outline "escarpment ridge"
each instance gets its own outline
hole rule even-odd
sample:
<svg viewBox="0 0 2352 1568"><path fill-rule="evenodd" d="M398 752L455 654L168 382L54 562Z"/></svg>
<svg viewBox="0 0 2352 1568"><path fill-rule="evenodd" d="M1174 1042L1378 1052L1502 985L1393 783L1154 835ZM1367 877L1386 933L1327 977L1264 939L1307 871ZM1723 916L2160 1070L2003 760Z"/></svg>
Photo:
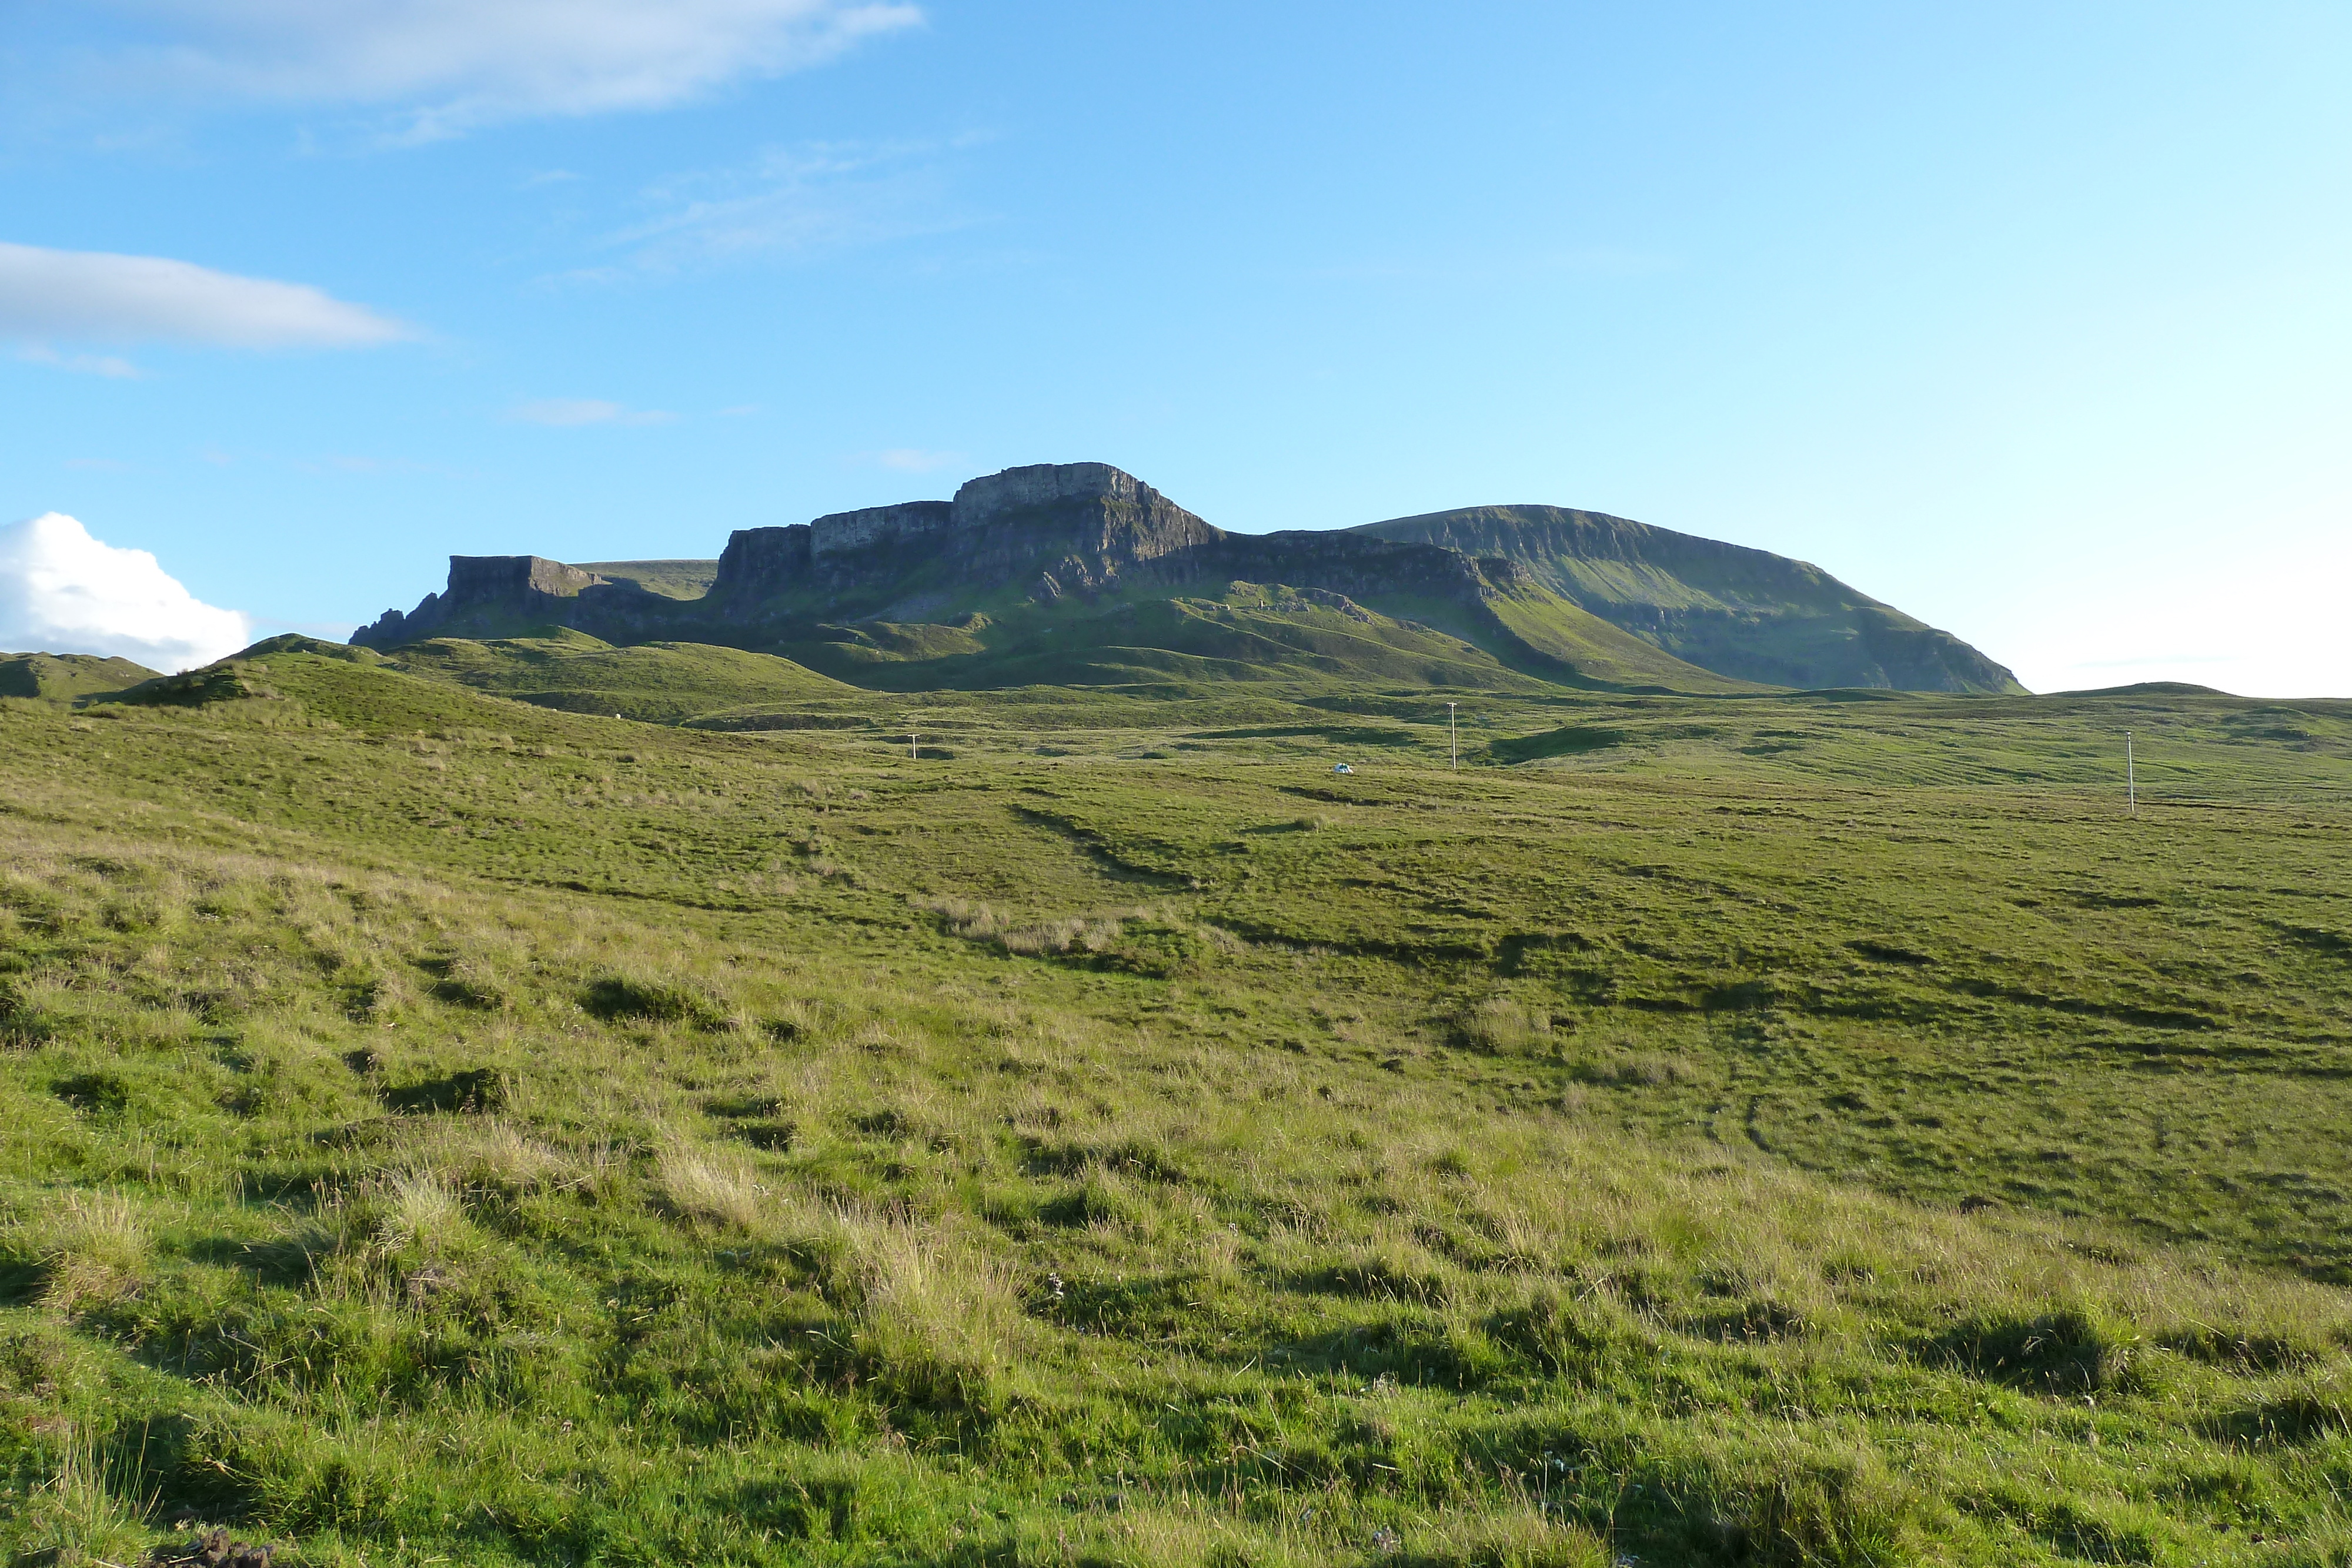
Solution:
<svg viewBox="0 0 2352 1568"><path fill-rule="evenodd" d="M432 638L495 638L562 627L619 644L679 640L782 653L860 684L971 685L1133 681L1155 672L1213 678L1289 669L1453 684L1516 680L1588 686L1721 692L1765 685L1979 691L2018 690L2009 672L1966 644L1783 557L1556 508L1489 508L1341 530L1239 535L1219 528L1129 473L1104 463L1017 466L965 482L950 499L905 502L733 532L715 564L671 560L574 566L540 557L452 557L446 588L354 633L352 642L383 650Z"/></svg>

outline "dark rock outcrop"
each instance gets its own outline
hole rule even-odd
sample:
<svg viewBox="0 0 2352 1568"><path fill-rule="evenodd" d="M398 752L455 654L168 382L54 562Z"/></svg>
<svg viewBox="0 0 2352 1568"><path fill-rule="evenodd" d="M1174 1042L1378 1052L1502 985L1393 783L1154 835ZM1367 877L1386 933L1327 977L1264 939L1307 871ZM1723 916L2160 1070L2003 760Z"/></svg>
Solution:
<svg viewBox="0 0 2352 1568"><path fill-rule="evenodd" d="M806 525L738 530L729 541L709 596L714 610L737 622L806 612L835 617L849 610L877 619L919 620L952 608L953 598L1017 584L1047 601L1069 592L1099 591L1128 577L1135 567L1226 538L1226 535L1121 470L1102 464L1031 465L966 482L949 502L918 502L822 517Z"/></svg>
<svg viewBox="0 0 2352 1568"><path fill-rule="evenodd" d="M532 627L599 624L624 632L657 628L677 601L651 593L634 583L617 582L559 561L534 556L451 557L446 589L426 596L411 612L387 610L378 622L353 633L352 643L382 649L436 636L500 635Z"/></svg>

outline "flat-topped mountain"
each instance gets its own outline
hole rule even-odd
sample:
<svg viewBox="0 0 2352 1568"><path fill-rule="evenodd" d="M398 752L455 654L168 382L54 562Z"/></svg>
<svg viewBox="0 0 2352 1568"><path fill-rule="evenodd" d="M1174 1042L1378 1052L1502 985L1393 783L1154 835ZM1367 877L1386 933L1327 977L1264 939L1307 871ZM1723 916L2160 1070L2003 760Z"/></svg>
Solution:
<svg viewBox="0 0 2352 1568"><path fill-rule="evenodd" d="M967 481L950 500L908 502L734 532L716 563L671 560L570 565L537 557L453 557L446 589L354 634L352 642L385 650L434 638L498 638L564 628L614 643L700 643L774 653L863 685L907 689L1292 676L1475 686L1538 684L1724 692L1762 684L2015 691L2010 673L1963 644L1794 561L1631 524L1541 508L1493 508L1342 530L1228 534L1118 467L1088 463L1022 466Z"/></svg>

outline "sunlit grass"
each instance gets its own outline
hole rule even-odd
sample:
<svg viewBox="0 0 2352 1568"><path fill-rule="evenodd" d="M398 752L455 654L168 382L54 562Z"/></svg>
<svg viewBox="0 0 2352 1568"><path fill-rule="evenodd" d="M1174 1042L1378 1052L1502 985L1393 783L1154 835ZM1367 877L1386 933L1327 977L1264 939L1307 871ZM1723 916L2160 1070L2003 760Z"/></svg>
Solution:
<svg viewBox="0 0 2352 1568"><path fill-rule="evenodd" d="M2352 1453L2352 1299L2343 1292L2346 821L2327 801L2158 811L2134 827L2080 793L1772 774L1735 747L1670 769L1661 747L1599 772L1589 751L1518 772L1309 768L1217 751L1149 761L973 746L950 768L880 758L850 730L707 737L505 706L371 669L271 661L305 722L259 726L202 710L95 720L28 708L0 716L0 1548L133 1560L181 1515L300 1543L305 1562L1803 1563L2331 1562L2352 1547L2336 1487ZM1932 713L1890 738L1881 704L1820 746L1900 771L1944 746ZM2238 749L2250 795L2292 789L2310 753Z"/></svg>

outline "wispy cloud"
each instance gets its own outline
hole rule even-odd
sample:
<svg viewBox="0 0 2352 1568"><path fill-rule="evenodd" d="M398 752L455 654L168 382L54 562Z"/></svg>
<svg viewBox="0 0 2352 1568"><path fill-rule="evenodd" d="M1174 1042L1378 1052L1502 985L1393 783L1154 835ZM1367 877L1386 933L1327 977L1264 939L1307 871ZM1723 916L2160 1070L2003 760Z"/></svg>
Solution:
<svg viewBox="0 0 2352 1568"><path fill-rule="evenodd" d="M810 255L960 229L976 221L949 195L949 165L956 154L987 139L976 134L949 139L864 142L821 142L768 149L742 166L677 175L642 193L647 215L604 236L599 247L625 255L629 266L572 275L587 280L608 280L635 271L663 271L760 255Z"/></svg>
<svg viewBox="0 0 2352 1568"><path fill-rule="evenodd" d="M60 353L44 344L25 344L16 350L16 357L21 361L83 374L91 374L112 379L142 379L144 373L133 363L118 356L79 353Z"/></svg>
<svg viewBox="0 0 2352 1568"><path fill-rule="evenodd" d="M163 341L250 349L366 347L413 337L413 329L386 316L335 298L310 286L233 275L170 258L52 249L0 241L0 337L24 342L20 357L104 375L137 375L136 368L121 360L58 354L47 346L51 341Z"/></svg>
<svg viewBox="0 0 2352 1568"><path fill-rule="evenodd" d="M387 110L405 140L440 139L507 120L664 108L703 96L738 80L778 75L825 62L865 38L918 26L922 12L898 0L107 0L110 8L146 26L144 37L108 62L118 79L211 98Z"/></svg>
<svg viewBox="0 0 2352 1568"><path fill-rule="evenodd" d="M566 398L533 400L518 404L508 412L508 418L516 422L551 427L562 428L605 424L646 425L673 423L677 415L665 411L630 409L617 402L595 399Z"/></svg>

